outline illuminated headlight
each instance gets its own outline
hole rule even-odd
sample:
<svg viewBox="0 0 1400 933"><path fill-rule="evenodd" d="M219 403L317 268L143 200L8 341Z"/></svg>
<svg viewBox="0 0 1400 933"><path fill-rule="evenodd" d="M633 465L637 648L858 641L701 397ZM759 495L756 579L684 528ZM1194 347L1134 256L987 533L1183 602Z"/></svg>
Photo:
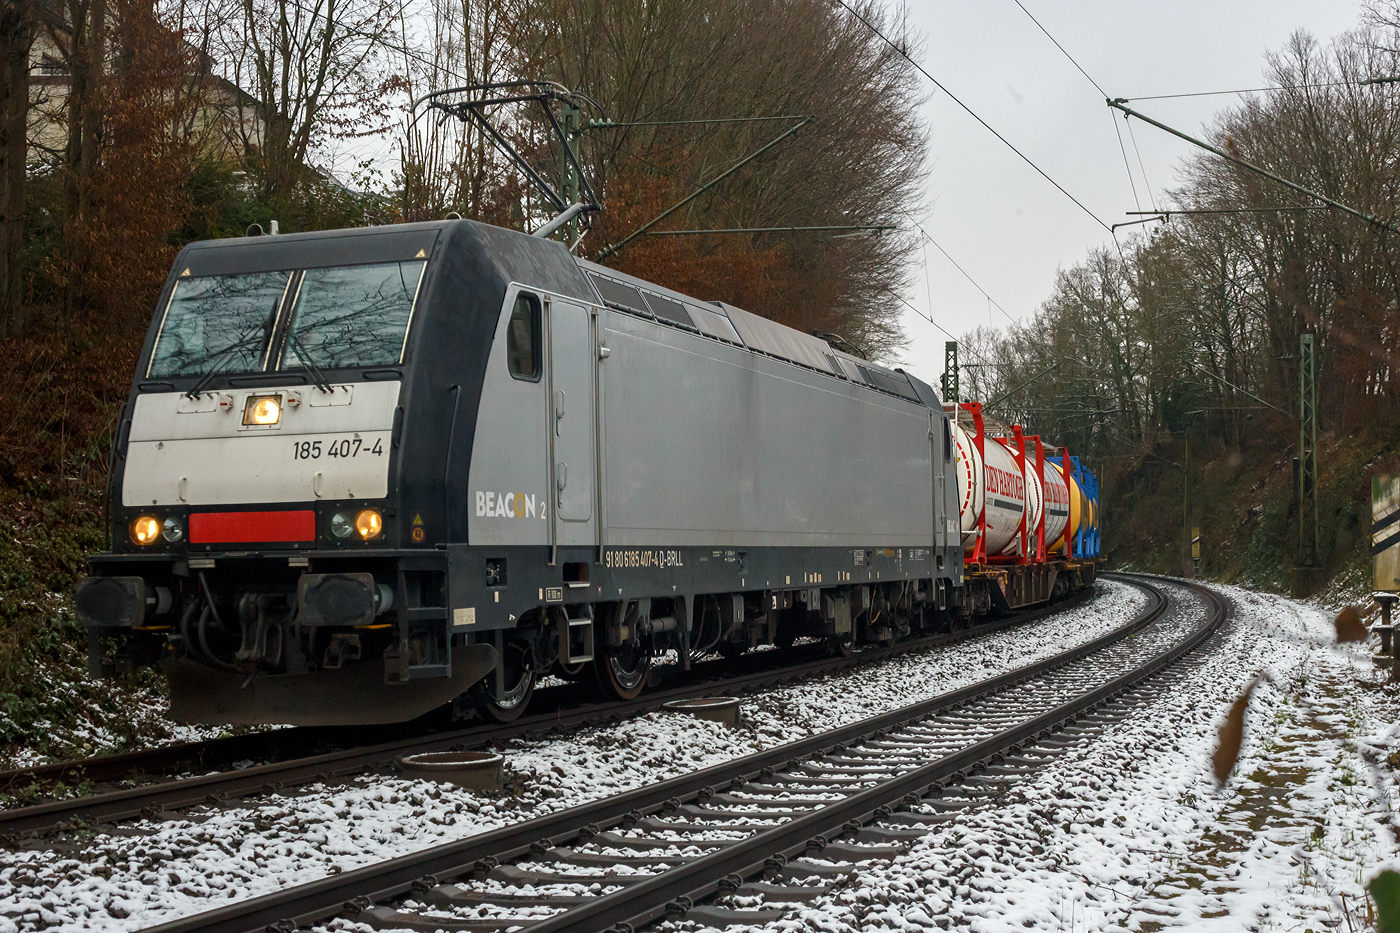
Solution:
<svg viewBox="0 0 1400 933"><path fill-rule="evenodd" d="M130 530L131 541L139 545L148 545L153 543L161 533L162 527L158 519L152 516L140 516L131 523Z"/></svg>
<svg viewBox="0 0 1400 933"><path fill-rule="evenodd" d="M172 517L168 517L164 522L162 526L162 537L168 542L178 542L183 536L183 529L180 521L176 518Z"/></svg>
<svg viewBox="0 0 1400 933"><path fill-rule="evenodd" d="M382 529L382 519L378 511L371 509L365 509L356 516L355 523L355 529L364 540L369 540L377 537Z"/></svg>
<svg viewBox="0 0 1400 933"><path fill-rule="evenodd" d="M272 425L277 423L280 417L280 397L275 395L269 396L250 396L246 403L242 423L246 425Z"/></svg>
<svg viewBox="0 0 1400 933"><path fill-rule="evenodd" d="M348 513L338 512L333 515L330 525L331 531L334 537L343 539L349 536L355 530L355 524L351 517Z"/></svg>

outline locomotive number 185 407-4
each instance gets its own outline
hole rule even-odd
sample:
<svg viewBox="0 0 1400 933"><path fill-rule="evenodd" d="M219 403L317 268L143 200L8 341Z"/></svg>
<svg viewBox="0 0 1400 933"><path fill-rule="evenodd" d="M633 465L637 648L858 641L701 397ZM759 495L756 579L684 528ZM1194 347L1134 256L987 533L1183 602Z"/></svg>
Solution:
<svg viewBox="0 0 1400 933"><path fill-rule="evenodd" d="M375 438L372 443L359 437L333 438L325 440L294 440L294 460L317 460L323 457L334 458L350 458L365 455L382 456L384 452L382 438Z"/></svg>

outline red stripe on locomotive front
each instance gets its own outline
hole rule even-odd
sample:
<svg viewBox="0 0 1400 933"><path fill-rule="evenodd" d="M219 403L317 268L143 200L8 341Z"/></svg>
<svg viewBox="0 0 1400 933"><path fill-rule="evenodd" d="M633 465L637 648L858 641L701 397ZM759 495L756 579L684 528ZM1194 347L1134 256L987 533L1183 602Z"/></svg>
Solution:
<svg viewBox="0 0 1400 933"><path fill-rule="evenodd" d="M191 513L189 521L189 541L198 544L235 543L268 543L314 541L316 536L316 519L314 510L288 511L228 512L218 513Z"/></svg>

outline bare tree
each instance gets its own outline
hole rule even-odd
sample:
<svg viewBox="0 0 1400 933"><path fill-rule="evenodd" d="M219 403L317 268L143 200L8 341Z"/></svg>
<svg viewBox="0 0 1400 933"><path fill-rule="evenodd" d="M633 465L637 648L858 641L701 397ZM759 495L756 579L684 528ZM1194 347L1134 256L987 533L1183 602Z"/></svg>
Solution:
<svg viewBox="0 0 1400 933"><path fill-rule="evenodd" d="M27 129L29 110L29 59L35 33L32 0L10 0L0 11L0 322L11 337L19 337L24 328L20 259L23 242L26 198Z"/></svg>
<svg viewBox="0 0 1400 933"><path fill-rule="evenodd" d="M511 170L478 127L420 110L406 112L399 136L400 169L396 179L401 196L400 211L406 220L433 219L453 210L470 218L507 225L519 223L521 190ZM421 100L428 94L457 87L503 81L518 77L519 65L516 44L521 4L515 0L431 0L427 33L419 51L407 47L398 51L411 102ZM405 37L411 32L407 22L400 23Z"/></svg>
<svg viewBox="0 0 1400 933"><path fill-rule="evenodd" d="M229 79L255 97L253 106L236 105L230 115L237 127L259 197L276 211L285 210L314 171L311 161L318 147L332 138L351 136L383 123L377 106L387 82L382 68L384 49L403 45L393 30L398 7L389 0L237 0L241 15L228 17L220 40L219 57Z"/></svg>
<svg viewBox="0 0 1400 933"><path fill-rule="evenodd" d="M836 332L874 355L886 356L899 341L899 301L912 251L903 212L916 208L924 169L925 132L916 115L922 88L907 61L841 8L813 0L534 0L522 20L521 56L532 77L546 77L589 94L620 127L591 129L583 139L584 156L605 201L605 211L582 249L594 255L764 145L791 122L678 123L684 121L816 115L816 123L731 176L667 221L690 229L882 224L904 227L902 231L837 239L805 233L642 238L609 262L705 297L723 298L802 329ZM858 8L887 32L899 25L871 2Z"/></svg>

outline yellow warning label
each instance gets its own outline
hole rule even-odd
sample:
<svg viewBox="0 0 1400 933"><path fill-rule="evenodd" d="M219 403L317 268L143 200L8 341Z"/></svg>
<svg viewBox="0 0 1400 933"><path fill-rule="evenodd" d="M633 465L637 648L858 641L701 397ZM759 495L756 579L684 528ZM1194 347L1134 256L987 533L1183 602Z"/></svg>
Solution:
<svg viewBox="0 0 1400 933"><path fill-rule="evenodd" d="M424 249L420 249L417 253L414 258L426 258L426 253Z"/></svg>
<svg viewBox="0 0 1400 933"><path fill-rule="evenodd" d="M420 513L416 513L414 518L412 524L416 526L420 526L424 524Z"/></svg>
<svg viewBox="0 0 1400 933"><path fill-rule="evenodd" d="M181 274L182 277L187 277L191 275L191 270L187 267Z"/></svg>

